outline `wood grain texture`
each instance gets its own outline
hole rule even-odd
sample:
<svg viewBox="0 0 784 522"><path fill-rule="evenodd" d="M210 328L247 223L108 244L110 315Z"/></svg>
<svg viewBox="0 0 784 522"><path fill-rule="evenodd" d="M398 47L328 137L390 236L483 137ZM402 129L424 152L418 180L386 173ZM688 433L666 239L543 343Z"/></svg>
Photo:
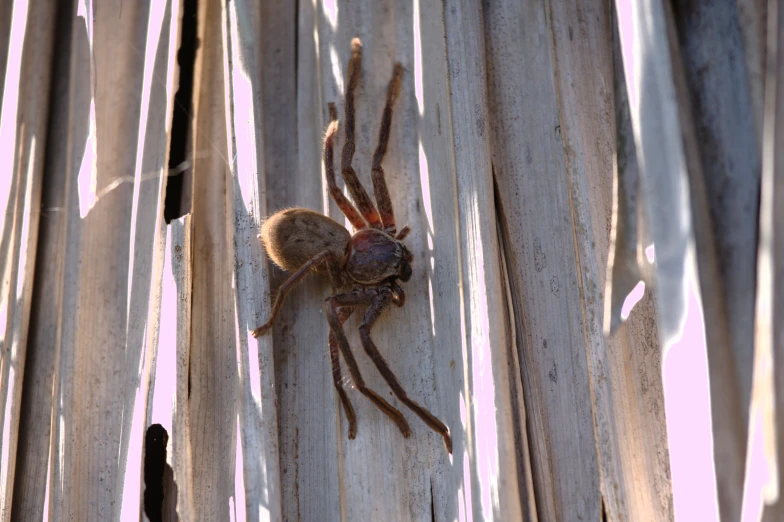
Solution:
<svg viewBox="0 0 784 522"><path fill-rule="evenodd" d="M52 438L50 515L56 519L70 517L86 521L119 518L123 509L138 512L138 505L128 505L138 484L125 491L126 479L141 462L128 456L140 448L144 417L143 413L147 350L154 328L147 328L157 311L150 305L159 284L153 275L163 259L158 252L162 241L162 208L173 72L172 64L177 17L169 4L159 4L151 11L128 8L120 18L112 7L84 18L73 5L74 27L69 89L68 156L65 166L65 246L61 333L54 391L56 397L55 432Z"/></svg>
<svg viewBox="0 0 784 522"><path fill-rule="evenodd" d="M280 469L274 363L271 335L257 339L249 333L265 320L269 309L268 280L264 250L257 237L262 218L266 213L264 166L264 115L261 103L261 76L262 42L258 37L261 31L261 7L259 2L240 0L226 3L224 15L224 69L227 73L228 157L232 159L227 195L232 252L234 256L234 270L232 282L236 302L237 344L237 360L239 379L237 418L239 441L236 447L242 452L237 464L243 467L235 472L241 477L247 521L281 521Z"/></svg>
<svg viewBox="0 0 784 522"><path fill-rule="evenodd" d="M191 428L191 420L189 415L188 400L190 392L190 364L192 289L192 263L193 249L192 216L188 215L177 222L170 225L172 241L171 247L175 252L172 263L174 281L177 286L177 331L176 354L176 385L173 426L172 455L174 478L177 489L176 508L179 522L191 522L199 519L194 510L193 485L193 455L190 438ZM181 246L181 257L176 255L178 246Z"/></svg>
<svg viewBox="0 0 784 522"><path fill-rule="evenodd" d="M763 151L762 188L760 207L760 235L758 259L757 314L755 338L757 361L764 364L755 367L755 392L759 384L761 397L752 406L760 406L765 430L766 452L773 476L769 478L761 521L773 522L784 518L784 406L784 304L784 9L779 3L771 1L768 7L769 16L766 73L765 114ZM776 488L779 497L774 501Z"/></svg>
<svg viewBox="0 0 784 522"><path fill-rule="evenodd" d="M64 3L67 20L55 33L55 75L43 194L44 210L31 304L31 326L21 416L6 408L22 437L16 459L12 520L116 520L140 517L144 429L160 422L170 435L164 478L163 520L375 520L602 520L673 520L655 300L648 295L609 341L601 330L612 205L612 156L616 146L611 11L606 2L528 4L510 1L381 2L200 1L191 124L186 133L192 164L183 200L192 214L165 226L163 212L179 32L180 2L142 4L111 1ZM372 336L409 395L450 426L455 452L447 455L440 437L397 400L361 346L357 331L364 309L346 322L346 332L366 383L403 412L414 431L409 439L355 389L343 363L343 379L357 414L358 437L352 440L332 382L323 300L331 293L327 281L312 276L291 292L272 333L255 340L248 332L268 319L271 293L287 276L268 262L257 234L265 217L285 207L305 206L347 223L326 191L321 148L331 102L343 119L346 69L353 37L362 39L364 55L358 92L354 169L368 191L384 99L395 61L405 71L384 165L398 226L412 226L405 243L415 257L405 306L384 313ZM696 227L662 242L661 297L676 304L661 311L663 344L677 327L683 271L665 271L692 262L676 241L694 238ZM645 135L626 144L639 147L646 174L691 165L697 148L676 137ZM678 97L666 44L650 51L662 83L649 90L665 128L678 130ZM654 232L658 243L685 214L680 206ZM683 177L652 178L677 196ZM661 10L651 18L654 37L667 27ZM650 158L661 144L674 155L660 164ZM23 201L21 213L35 218L37 206ZM640 115L632 110L635 136L640 134ZM345 142L340 128L335 155ZM10 480L0 491L10 499Z"/></svg>
<svg viewBox="0 0 784 522"><path fill-rule="evenodd" d="M709 188L710 179L717 167L712 146L706 139L706 127L713 122L700 111L700 106L691 102L690 57L679 44L674 12L669 5L664 4L665 26L672 68L672 76L688 192L688 200L696 257L696 271L705 324L711 326L705 330L711 400L711 413L719 513L722 518L735 519L741 514L746 446L746 426L744 422L748 417L748 392L741 391L746 386L748 358L742 354L747 348L736 344L738 336L742 339L746 324L737 327L730 313L734 308L727 296L740 298L748 289L738 289L736 280L748 280L748 274L722 277L729 260L720 257L728 255L734 241L748 244L748 238L734 236L731 232L716 233L727 225L721 220L714 221L714 210L725 205L717 196L721 197L721 189ZM737 175L742 179L750 171L745 182L752 185L757 173L748 166L759 168L757 158L747 160L744 154L745 166L738 167ZM738 95L740 107L736 110L743 114L736 123L743 127L750 111L741 105L749 101ZM748 226L749 214L743 208L734 215L740 226ZM737 194L738 199L749 200L746 191ZM734 213L731 204L726 204L727 210Z"/></svg>
<svg viewBox="0 0 784 522"><path fill-rule="evenodd" d="M147 398L146 427L156 424L162 425L168 435L167 459L163 468L163 494L162 519L166 521L189 521L198 519L193 511L192 458L190 447L190 420L188 411L192 292L192 236L191 215L186 215L168 224L166 232L166 242L161 277L159 308L159 325L156 345L151 355L151 383ZM148 448L144 448L145 463Z"/></svg>
<svg viewBox="0 0 784 522"><path fill-rule="evenodd" d="M554 3L551 9L551 28L554 45L554 69L564 156L567 168L574 237L586 342L585 350L589 369L604 511L610 520L672 520L673 516L664 410L664 396L653 300L649 296L630 318L626 328L610 339L605 339L602 326L603 302L612 210L611 151L615 148L614 125L612 29L614 14L606 3L599 1L583 3L579 9L567 9L564 4Z"/></svg>
<svg viewBox="0 0 784 522"><path fill-rule="evenodd" d="M229 161L227 127L229 120L226 103L227 90L224 57L224 19L221 3L199 2L198 29L199 46L194 73L193 124L194 153L192 211L193 216L192 317L190 359L190 390L188 402L191 440L194 514L198 519L225 520L236 514L237 502L235 475L238 420L236 406L238 387L237 348L235 300L232 285L234 262L231 244L233 221L229 207L231 168Z"/></svg>
<svg viewBox="0 0 784 522"><path fill-rule="evenodd" d="M10 519L15 476L19 423L28 340L28 327L30 319L40 215L40 204L47 138L47 129L56 6L45 1L15 4L9 26L10 33L5 60L5 77L0 114L0 173L0 206L3 210L0 226L0 419L0 519Z"/></svg>
<svg viewBox="0 0 784 522"><path fill-rule="evenodd" d="M333 385L327 345L327 327L321 304L330 287L324 279L310 278L291 292L277 321L274 332L276 380L279 412L282 505L285 520L344 519L345 507L340 505L344 473L340 464L340 453L346 429L341 418ZM300 3L298 10L284 8L290 2L265 2L266 9L279 13L277 17L267 16L264 34L270 38L264 58L263 79L267 205L269 213L292 205L327 212L320 144L323 137L325 112L320 89L321 56L314 36L321 9L310 2ZM270 273L277 286L285 280L287 274L270 264Z"/></svg>
<svg viewBox="0 0 784 522"><path fill-rule="evenodd" d="M748 407L751 394L756 257L751 255L757 242L757 226L760 168L759 142L757 136L750 88L738 15L734 0L713 4L709 9L685 1L672 4L688 92L687 102L691 105L710 218L715 236L716 257L724 294L737 392L744 426L748 425Z"/></svg>
<svg viewBox="0 0 784 522"><path fill-rule="evenodd" d="M549 16L542 6L523 5L512 2L485 2L485 23L489 68L488 80L491 108L494 171L498 186L500 207L497 211L509 235L505 240L518 332L518 347L529 427L536 505L541 520L599 518L601 510L598 459L594 437L593 418L582 316L566 170L553 65L553 47ZM570 430L559 430L556 426L570 426ZM537 78L537 82L527 82L524 78Z"/></svg>
<svg viewBox="0 0 784 522"><path fill-rule="evenodd" d="M668 3L632 3L632 16L639 31L636 39L646 43L624 53L627 82L637 94L632 103L632 117L645 197L656 246L657 291L661 301L670 305L659 307L659 324L665 358L670 347L681 338L686 314L686 300L692 288L697 293L704 317L709 366L716 475L721 517L736 520L740 513L744 471L745 439L744 408L733 348L734 337L730 333L729 306L727 302L728 282L723 279L716 234L722 234L726 223L712 221L710 192L705 183L716 164L701 155L715 149L700 136L708 123L693 102L689 81L691 58L679 42L673 13ZM736 168L745 169L756 162L743 160ZM737 103L749 103L740 96ZM736 81L733 88L743 84Z"/></svg>
<svg viewBox="0 0 784 522"><path fill-rule="evenodd" d="M457 192L459 261L461 296L466 396L472 398L468 435L472 452L472 489L478 496L474 509L475 519L521 519L519 481L517 465L503 456L514 453L514 445L510 395L508 339L503 324L505 314L499 243L495 221L488 101L486 78L484 24L482 9L471 2L457 1L444 3L444 12L449 89L449 118ZM487 415L492 404L495 408L494 416Z"/></svg>
<svg viewBox="0 0 784 522"><path fill-rule="evenodd" d="M33 292L22 401L24 406L20 411L19 434L11 520L23 522L28 519L44 520L45 499L48 485L53 413L55 402L53 388L59 365L59 342L63 313L65 256L66 252L65 230L68 220L66 210L70 174L63 166L67 163L68 145L68 114L69 104L71 32L73 25L71 2L62 2L60 6L55 39L49 119L41 200L41 215Z"/></svg>

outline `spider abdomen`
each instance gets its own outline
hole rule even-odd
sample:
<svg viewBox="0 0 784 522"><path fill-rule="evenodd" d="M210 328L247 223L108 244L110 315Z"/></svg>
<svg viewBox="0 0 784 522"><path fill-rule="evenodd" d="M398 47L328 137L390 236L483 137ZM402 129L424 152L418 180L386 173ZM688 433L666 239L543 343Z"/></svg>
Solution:
<svg viewBox="0 0 784 522"><path fill-rule="evenodd" d="M351 236L347 229L327 216L305 208L290 208L278 212L268 218L262 225L260 237L269 256L275 263L285 270L294 271L318 254L328 249L340 266L344 264Z"/></svg>

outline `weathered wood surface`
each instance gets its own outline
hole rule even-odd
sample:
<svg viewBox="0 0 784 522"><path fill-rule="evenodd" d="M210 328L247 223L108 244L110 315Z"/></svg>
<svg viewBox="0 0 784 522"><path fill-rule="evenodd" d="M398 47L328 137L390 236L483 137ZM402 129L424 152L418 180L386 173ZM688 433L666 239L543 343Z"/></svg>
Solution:
<svg viewBox="0 0 784 522"><path fill-rule="evenodd" d="M177 39L177 15L171 4L161 3L148 10L116 3L94 13L88 4L63 5L60 14L71 20L60 25L56 47L65 67L53 69L63 77L56 79L51 125L46 174L45 225L40 251L52 256L39 266L42 285L34 303L31 350L36 350L31 373L24 435L38 455L21 461L14 516L23 521L30 516L87 520L119 519L122 510L138 512L139 484L127 483L126 477L139 478L145 379L149 366L146 355L157 322L155 266L161 261L162 201L173 73L172 59Z"/></svg>
<svg viewBox="0 0 784 522"><path fill-rule="evenodd" d="M127 480L141 472L140 454L149 372L149 349L157 325L155 300L160 282L152 276L162 262L162 213L171 100L178 4L163 3L145 8L140 4L117 4L94 10L94 4L74 5L74 20L69 115L69 164L65 166L68 184L65 272L65 300L60 354L52 456L51 517L93 520L130 516L139 509L139 484L128 484Z"/></svg>
<svg viewBox="0 0 784 522"><path fill-rule="evenodd" d="M259 2L242 0L226 3L223 17L224 39L228 44L224 50L224 69L227 73L227 110L229 117L228 158L232 158L232 176L227 179L228 223L232 225L232 240L234 263L232 286L236 299L238 398L236 410L239 441L236 448L242 455L237 461L238 488L244 488L246 516L249 521L278 520L282 518L281 506L277 411L275 396L275 374L271 335L256 339L249 332L265 321L269 310L268 280L264 249L257 238L262 218L266 216L264 161L264 113L261 103L261 41L258 37L261 31L261 7Z"/></svg>
<svg viewBox="0 0 784 522"><path fill-rule="evenodd" d="M70 49L70 34L73 24L72 13L67 2L62 2L59 12L68 14L58 18L52 74L52 84L49 114L49 132L47 136L44 177L46 181L42 187L40 224L29 332L23 384L23 398L24 406L21 410L11 520L22 521L27 519L44 520L46 485L48 481L54 400L53 387L58 365L58 350L64 294L65 229L67 222L66 208L68 179L62 170L67 161L68 147L68 121Z"/></svg>
<svg viewBox="0 0 784 522"><path fill-rule="evenodd" d="M759 407L764 431L766 455L771 472L763 491L765 503L761 520L767 522L782 520L784 516L784 311L784 9L778 2L770 1L768 8L768 40L765 85L764 138L762 146L762 189L760 203L760 236L758 258L757 308L755 348L755 393L752 412Z"/></svg>
<svg viewBox="0 0 784 522"><path fill-rule="evenodd" d="M168 467L164 473L164 520L187 522L200 519L194 514L193 499L192 455L190 441L190 419L188 406L191 332L192 282L191 272L192 260L192 235L191 216L187 215L167 225L165 256L161 278L160 313L160 331L154 351L152 368L151 385L148 393L146 426L160 424L170 436L166 462Z"/></svg>
<svg viewBox="0 0 784 522"><path fill-rule="evenodd" d="M672 519L661 383L657 380L659 361L652 303L637 309L626 327L609 342L602 337L602 299L612 206L613 90L611 19L605 3L586 4L580 14L554 6L550 13L535 7L522 8L512 3L487 2L486 29L492 66L489 81L493 95L494 165L507 237L505 243L511 258L510 269L521 333L520 346L527 411L536 435L530 439L534 455L535 487L540 518L547 520L601 517L602 502L610 520ZM569 425L568 434L556 427Z"/></svg>
<svg viewBox="0 0 784 522"><path fill-rule="evenodd" d="M0 519L10 518L15 479L16 459L27 349L39 229L41 193L47 142L47 126L49 119L49 98L54 39L53 35L56 6L46 2L30 2L4 6L0 15L0 29L8 29L3 38L8 38L4 60L4 70L0 117L0 206L3 210L0 224L0 421Z"/></svg>
<svg viewBox="0 0 784 522"><path fill-rule="evenodd" d="M263 196L263 179L258 174L263 157L261 146L261 116L253 102L259 98L258 86L250 79L258 76L258 43L252 43L258 31L259 16L247 3L199 3L199 33L200 49L195 72L193 134L195 155L193 169L193 294L189 409L193 488L193 519L281 520L276 428L270 344L250 338L249 331L260 320L264 287L263 254L253 232L263 209L258 203Z"/></svg>
<svg viewBox="0 0 784 522"><path fill-rule="evenodd" d="M709 9L690 3L632 2L638 44L625 48L626 80L634 94L629 96L643 187L656 247L658 297L670 305L659 309L665 357L670 346L680 343L687 314L704 315L710 386L717 500L722 519L737 520L741 512L752 375L755 266L760 160L759 106L761 55L755 30L761 24L758 2L724 2ZM700 311L686 304L692 291Z"/></svg>
<svg viewBox="0 0 784 522"><path fill-rule="evenodd" d="M715 450L722 515L730 521L740 508L751 374L754 260L738 254L754 250L762 127L762 71L769 67L758 31L765 13L760 0L725 2L714 11L681 8L676 18L662 2L631 2L640 46L623 49L626 80L614 81L613 32L616 16L606 2L532 4L509 1L380 4L371 2L199 2L196 65L188 149L192 152L186 195L192 216L166 226L162 219L181 3L140 3L65 2L68 19L51 32L55 53L40 240L31 231L2 275L31 274L36 244L35 279L22 284L32 319L20 419L17 387L10 386L4 333L3 396L11 446L3 447L0 471L4 508L13 502L13 519L116 520L139 516L144 429L157 421L170 432L164 520L601 520L673 520L660 345L670 347L682 329L689 284L697 285L706 316L712 385ZM387 83L396 60L406 71L384 165L399 225L414 229L405 242L416 257L405 308L390 310L377 324L372 335L408 393L451 427L454 453L410 411L402 409L414 431L409 440L362 396L349 388L358 418L358 436L352 441L332 383L323 301L328 284L314 277L291 292L273 333L255 340L248 332L267 318L270 294L286 275L269 264L255 235L264 217L283 207L306 206L346 222L326 193L320 148L331 102L341 117L350 40L363 41L362 79L358 93L356 170L367 187ZM622 138L627 161L639 160L643 218L626 256L656 241L656 300L648 294L609 340L602 333L613 199L613 153ZM401 407L358 343L359 312L345 326L367 384ZM626 83L632 127L616 129L618 91ZM15 169L7 199L18 201L30 178ZM10 10L1 8L0 45L11 31ZM25 201L14 215L37 219L37 206ZM762 223L777 223L771 203L763 198ZM6 331L25 317L23 305L6 322ZM11 450L18 421L20 450ZM771 340L770 360L781 355Z"/></svg>

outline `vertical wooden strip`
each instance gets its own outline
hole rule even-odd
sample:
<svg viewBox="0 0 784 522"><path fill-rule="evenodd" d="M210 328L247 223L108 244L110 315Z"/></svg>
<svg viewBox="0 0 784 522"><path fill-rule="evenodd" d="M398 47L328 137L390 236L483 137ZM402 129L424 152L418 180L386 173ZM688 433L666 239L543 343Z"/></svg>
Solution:
<svg viewBox="0 0 784 522"><path fill-rule="evenodd" d="M278 423L275 392L275 375L271 336L255 339L249 332L265 321L270 308L265 289L269 286L262 245L257 238L262 217L266 212L264 164L263 113L261 103L261 41L258 37L261 29L260 3L241 0L225 3L224 20L224 64L228 89L227 103L228 153L232 159L231 172L226 189L228 197L229 235L235 260L232 284L235 293L236 305L238 363L240 375L238 422L241 439L243 483L246 515L250 521L282 520L278 442Z"/></svg>
<svg viewBox="0 0 784 522"><path fill-rule="evenodd" d="M667 357L698 356L703 342L687 344L683 338L685 326L697 335L704 330L696 324L704 320L705 343L708 353L716 475L721 518L736 519L740 513L744 468L745 430L730 332L725 282L721 275L715 240L720 231L711 220L704 171L712 165L701 157L701 146L706 144L698 138L697 129L705 123L695 117L673 16L669 4L634 2L630 14L638 31L635 40L645 44L632 46L630 38L624 41L624 61L632 111L632 117L645 197L656 247L657 288L661 303L669 303L659 307L659 322L664 355L664 378L670 386L695 386L694 375L688 375L688 383L675 379L672 365L667 365ZM702 491L700 497L674 495L677 512L680 498L684 510L688 503L701 514L713 509L713 493L710 487ZM693 460L687 465L682 459L684 454L673 455L672 470L674 475L694 470ZM693 426L676 434L678 424L670 424L671 436L681 441L686 433L696 433ZM702 460L701 473L712 475L713 462ZM675 422L674 402L668 399L668 422ZM677 347L677 352L668 353L671 347Z"/></svg>
<svg viewBox="0 0 784 522"><path fill-rule="evenodd" d="M0 182L0 206L4 210L0 222L0 349L0 484L0 518L10 519L17 458L20 413L26 357L40 214L41 189L45 158L53 49L56 6L44 2L17 3L12 8L4 8L2 18L11 15L8 25L9 32L3 35L5 53L0 126L0 170L4 173Z"/></svg>
<svg viewBox="0 0 784 522"><path fill-rule="evenodd" d="M165 259L161 281L160 314L160 333L157 338L152 383L148 397L147 421L145 427L159 423L168 433L167 459L163 477L164 485L163 520L187 522L197 519L193 510L192 483L192 457L190 449L190 422L188 411L192 280L191 275L192 249L191 215L186 215L170 223L167 228Z"/></svg>
<svg viewBox="0 0 784 522"><path fill-rule="evenodd" d="M57 411L51 503L54 517L72 517L82 520L101 520L139 509L131 501L140 481L140 437L144 415L147 348L155 332L149 325L156 314L156 277L162 264L162 205L170 114L173 53L172 36L176 36L176 15L170 3L157 4L149 10L126 5L123 18L115 16L120 4L93 12L93 5L84 3L76 7L72 66L70 158L72 173L78 172L69 188L68 219L63 330L57 390Z"/></svg>
<svg viewBox="0 0 784 522"><path fill-rule="evenodd" d="M447 416L445 405L437 402L434 391L446 385L434 363L434 351L426 271L426 239L417 171L419 163L414 106L411 96L414 80L412 67L413 49L411 25L414 16L411 5L402 4L391 10L377 3L361 9L338 5L336 10L324 3L317 13L321 121L328 122L327 105L333 102L341 116L344 112L345 79L352 38L359 37L363 44L363 58L356 100L356 151L353 164L359 179L371 192L371 161L377 142L387 87L396 61L401 61L406 69L400 94L393 110L389 146L383 162L387 183L399 228L407 224L414 230L404 242L414 255L415 274L410 281L402 285L406 293L406 306L387 310L372 331L374 341L410 397L427 408L452 428L458 420ZM400 409L411 425L412 436L405 440L396 426L363 396L353 390L345 363L341 363L343 378L357 414L358 434L356 440L348 440L345 417L337 402L332 382L326 337L316 352L331 406L325 421L335 425L340 484L339 497L341 510L347 520L394 520L400 516L416 520L428 516L433 510L432 491L439 487L436 471L448 458L441 439L390 393L390 389L362 347L357 331L367 307L359 306L344 328L366 383ZM328 203L331 216L346 224L344 216ZM346 142L340 129L336 145L338 153ZM322 126L312 146L321 148ZM377 27L387 27L386 31L378 32ZM366 502L369 495L375 502Z"/></svg>
<svg viewBox="0 0 784 522"><path fill-rule="evenodd" d="M332 384L326 321L322 311L323 300L329 293L329 283L318 277L311 277L290 294L274 329L276 375L279 404L282 503L285 516L301 520L318 519L340 520L345 514L345 476L340 462L342 443L347 427ZM287 207L296 206L326 212L321 149L326 113L321 91L322 64L330 58L321 54L316 33L320 7L316 2L299 2L294 18L296 39L282 36L267 51L270 55L275 46L282 46L276 59L266 54L263 80L265 127L271 130L265 134L265 148L268 215ZM289 275L270 262L270 278L279 286ZM279 35L283 28L276 22L276 30L264 32L269 36ZM348 391L356 406L364 399ZM294 83L295 91L285 92L288 82ZM286 57L294 62L291 71L285 61ZM288 40L296 49L287 50L285 44Z"/></svg>
<svg viewBox="0 0 784 522"><path fill-rule="evenodd" d="M688 97L685 101L691 106L710 219L714 232L715 256L724 293L732 366L743 426L747 427L752 375L756 257L749 252L754 252L757 240L760 157L751 93L743 45L735 0L727 0L705 7L689 2L673 2L673 17L678 35L678 50L682 58ZM719 463L716 474L723 474ZM745 429L742 434L745 449Z"/></svg>
<svg viewBox="0 0 784 522"><path fill-rule="evenodd" d="M480 520L521 519L520 494L516 463L505 456L514 454L513 429L510 402L509 364L507 346L503 289L499 258L500 253L495 220L487 88L486 84L484 24L482 7L459 1L449 1L444 7L449 85L451 92L448 121L454 142L454 165L457 182L457 201L459 224L461 302L463 331L466 396L471 397L467 446L472 459L473 518ZM593 510L587 505L587 516Z"/></svg>
<svg viewBox="0 0 784 522"><path fill-rule="evenodd" d="M537 509L541 520L599 519L601 508L598 461L594 431L583 313L580 305L581 285L575 241L571 205L572 196L563 143L564 135L561 121L549 17L542 6L523 6L510 2L486 3L486 37L488 44L489 84L494 151L494 167L503 213L499 216L510 236L504 240L508 248L507 259L518 324L517 338L528 421ZM584 234L591 223L586 223L579 232Z"/></svg>
<svg viewBox="0 0 784 522"><path fill-rule="evenodd" d="M192 215L186 215L170 225L172 232L171 248L175 250L172 263L173 271L173 278L177 287L177 330L176 353L176 384L172 444L174 479L177 490L177 510L179 522L193 522L199 519L194 509L193 468L193 457L191 442L192 421L189 414L188 402L190 393L191 330L193 249Z"/></svg>
<svg viewBox="0 0 784 522"><path fill-rule="evenodd" d="M233 222L227 199L234 196L227 192L231 169L228 153L226 98L228 89L224 72L222 4L214 2L199 2L198 27L199 49L194 73L193 124L194 150L192 211L193 217L193 272L189 407L193 486L193 510L200 520L227 520L236 515L238 501L235 488L235 476L238 412L238 380L235 299L232 287L234 260L229 232Z"/></svg>
<svg viewBox="0 0 784 522"><path fill-rule="evenodd" d="M764 491L765 504L761 521L770 522L784 519L784 9L778 2L772 1L768 3L768 38L766 67L762 185L760 209L760 233L758 266L755 379L755 392L759 391L752 408L759 407L762 414L766 449L771 475Z"/></svg>
<svg viewBox="0 0 784 522"><path fill-rule="evenodd" d="M52 74L52 84L41 200L41 215L28 340L20 420L12 514L12 520L23 522L28 519L43 520L46 495L50 490L51 462L51 436L53 432L54 386L59 354L59 339L63 314L63 284L66 248L65 233L67 221L68 181L70 173L65 167L67 161L69 84L72 19L73 6L71 2L63 2L58 6Z"/></svg>
<svg viewBox="0 0 784 522"><path fill-rule="evenodd" d="M604 511L610 520L673 520L664 404L664 398L659 349L648 349L656 344L655 309L649 297L629 320L628 327L609 340L603 336L602 315L612 207L611 194L612 151L615 146L614 124L612 32L615 22L607 2L598 1L584 4L578 9L567 9L560 3L551 3L551 22L558 107L568 179L577 269L580 279L580 298L583 311L586 359L588 363Z"/></svg>
<svg viewBox="0 0 784 522"><path fill-rule="evenodd" d="M741 512L746 444L746 428L748 392L741 392L748 370L736 368L747 363L742 356L745 346L737 346L737 336L743 337L742 331L747 325L737 328L730 313L733 308L727 296L740 298L734 276L724 279L727 261L720 256L728 251L721 251L735 240L744 243L747 238L733 236L721 229L729 222L715 221L712 214L715 209L715 193L708 188L708 176L714 175L717 163L712 157L711 145L706 143L705 121L699 107L692 104L687 69L689 65L688 58L678 46L679 40L676 34L675 15L669 4L663 4L665 33L667 37L678 122L688 191L692 232L696 255L696 276L693 282L698 283L704 316L705 335L708 358L714 460L716 471L718 505L721 518L731 520L738 518ZM743 114L735 124L743 127L750 109L741 105L749 101L738 95L741 108L733 115ZM746 160L749 148L740 153L747 166L738 168L742 180L749 166L760 165L757 159ZM734 216L742 221L746 212L741 208ZM751 184L756 174L752 174L744 181ZM729 241L718 238L725 234L734 239ZM745 280L749 274L740 274L736 279ZM738 156L736 152L727 156L729 161ZM703 156L703 147L710 150ZM749 201L746 192L743 199Z"/></svg>

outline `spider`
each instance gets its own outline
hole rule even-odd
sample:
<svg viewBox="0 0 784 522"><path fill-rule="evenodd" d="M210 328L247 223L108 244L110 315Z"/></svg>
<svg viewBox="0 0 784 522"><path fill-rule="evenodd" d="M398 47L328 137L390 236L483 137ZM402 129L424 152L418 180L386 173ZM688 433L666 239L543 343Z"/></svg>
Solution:
<svg viewBox="0 0 784 522"><path fill-rule="evenodd" d="M406 282L411 278L413 255L402 242L411 229L407 225L398 232L382 165L389 140L393 106L401 87L403 69L401 63L396 63L388 87L377 146L372 160L372 181L377 208L358 179L352 164L355 147L354 95L360 76L362 46L358 38L351 41L351 54L347 74L348 78L345 101L345 142L342 152L341 173L359 212L346 197L336 182L333 158L333 142L338 130L337 113L333 104L329 104L330 122L324 138L323 149L326 177L330 194L356 231L352 236L345 227L326 216L306 208L290 208L277 212L264 222L259 236L270 258L283 269L294 273L282 284L274 301L271 316L267 322L251 333L257 337L269 331L280 311L284 298L295 285L311 272L326 273L332 282L333 291L351 289L330 296L323 302L330 330L328 342L334 383L348 423L348 439L355 439L357 430L355 411L342 385L339 352L343 355L356 388L396 424L406 439L412 432L402 413L365 384L344 332L343 325L358 305L369 305L359 328L362 345L396 396L432 429L443 437L448 453L453 451L448 427L431 413L409 397L370 336L371 329L383 312L392 304L402 308L405 302L405 293L396 280Z"/></svg>

